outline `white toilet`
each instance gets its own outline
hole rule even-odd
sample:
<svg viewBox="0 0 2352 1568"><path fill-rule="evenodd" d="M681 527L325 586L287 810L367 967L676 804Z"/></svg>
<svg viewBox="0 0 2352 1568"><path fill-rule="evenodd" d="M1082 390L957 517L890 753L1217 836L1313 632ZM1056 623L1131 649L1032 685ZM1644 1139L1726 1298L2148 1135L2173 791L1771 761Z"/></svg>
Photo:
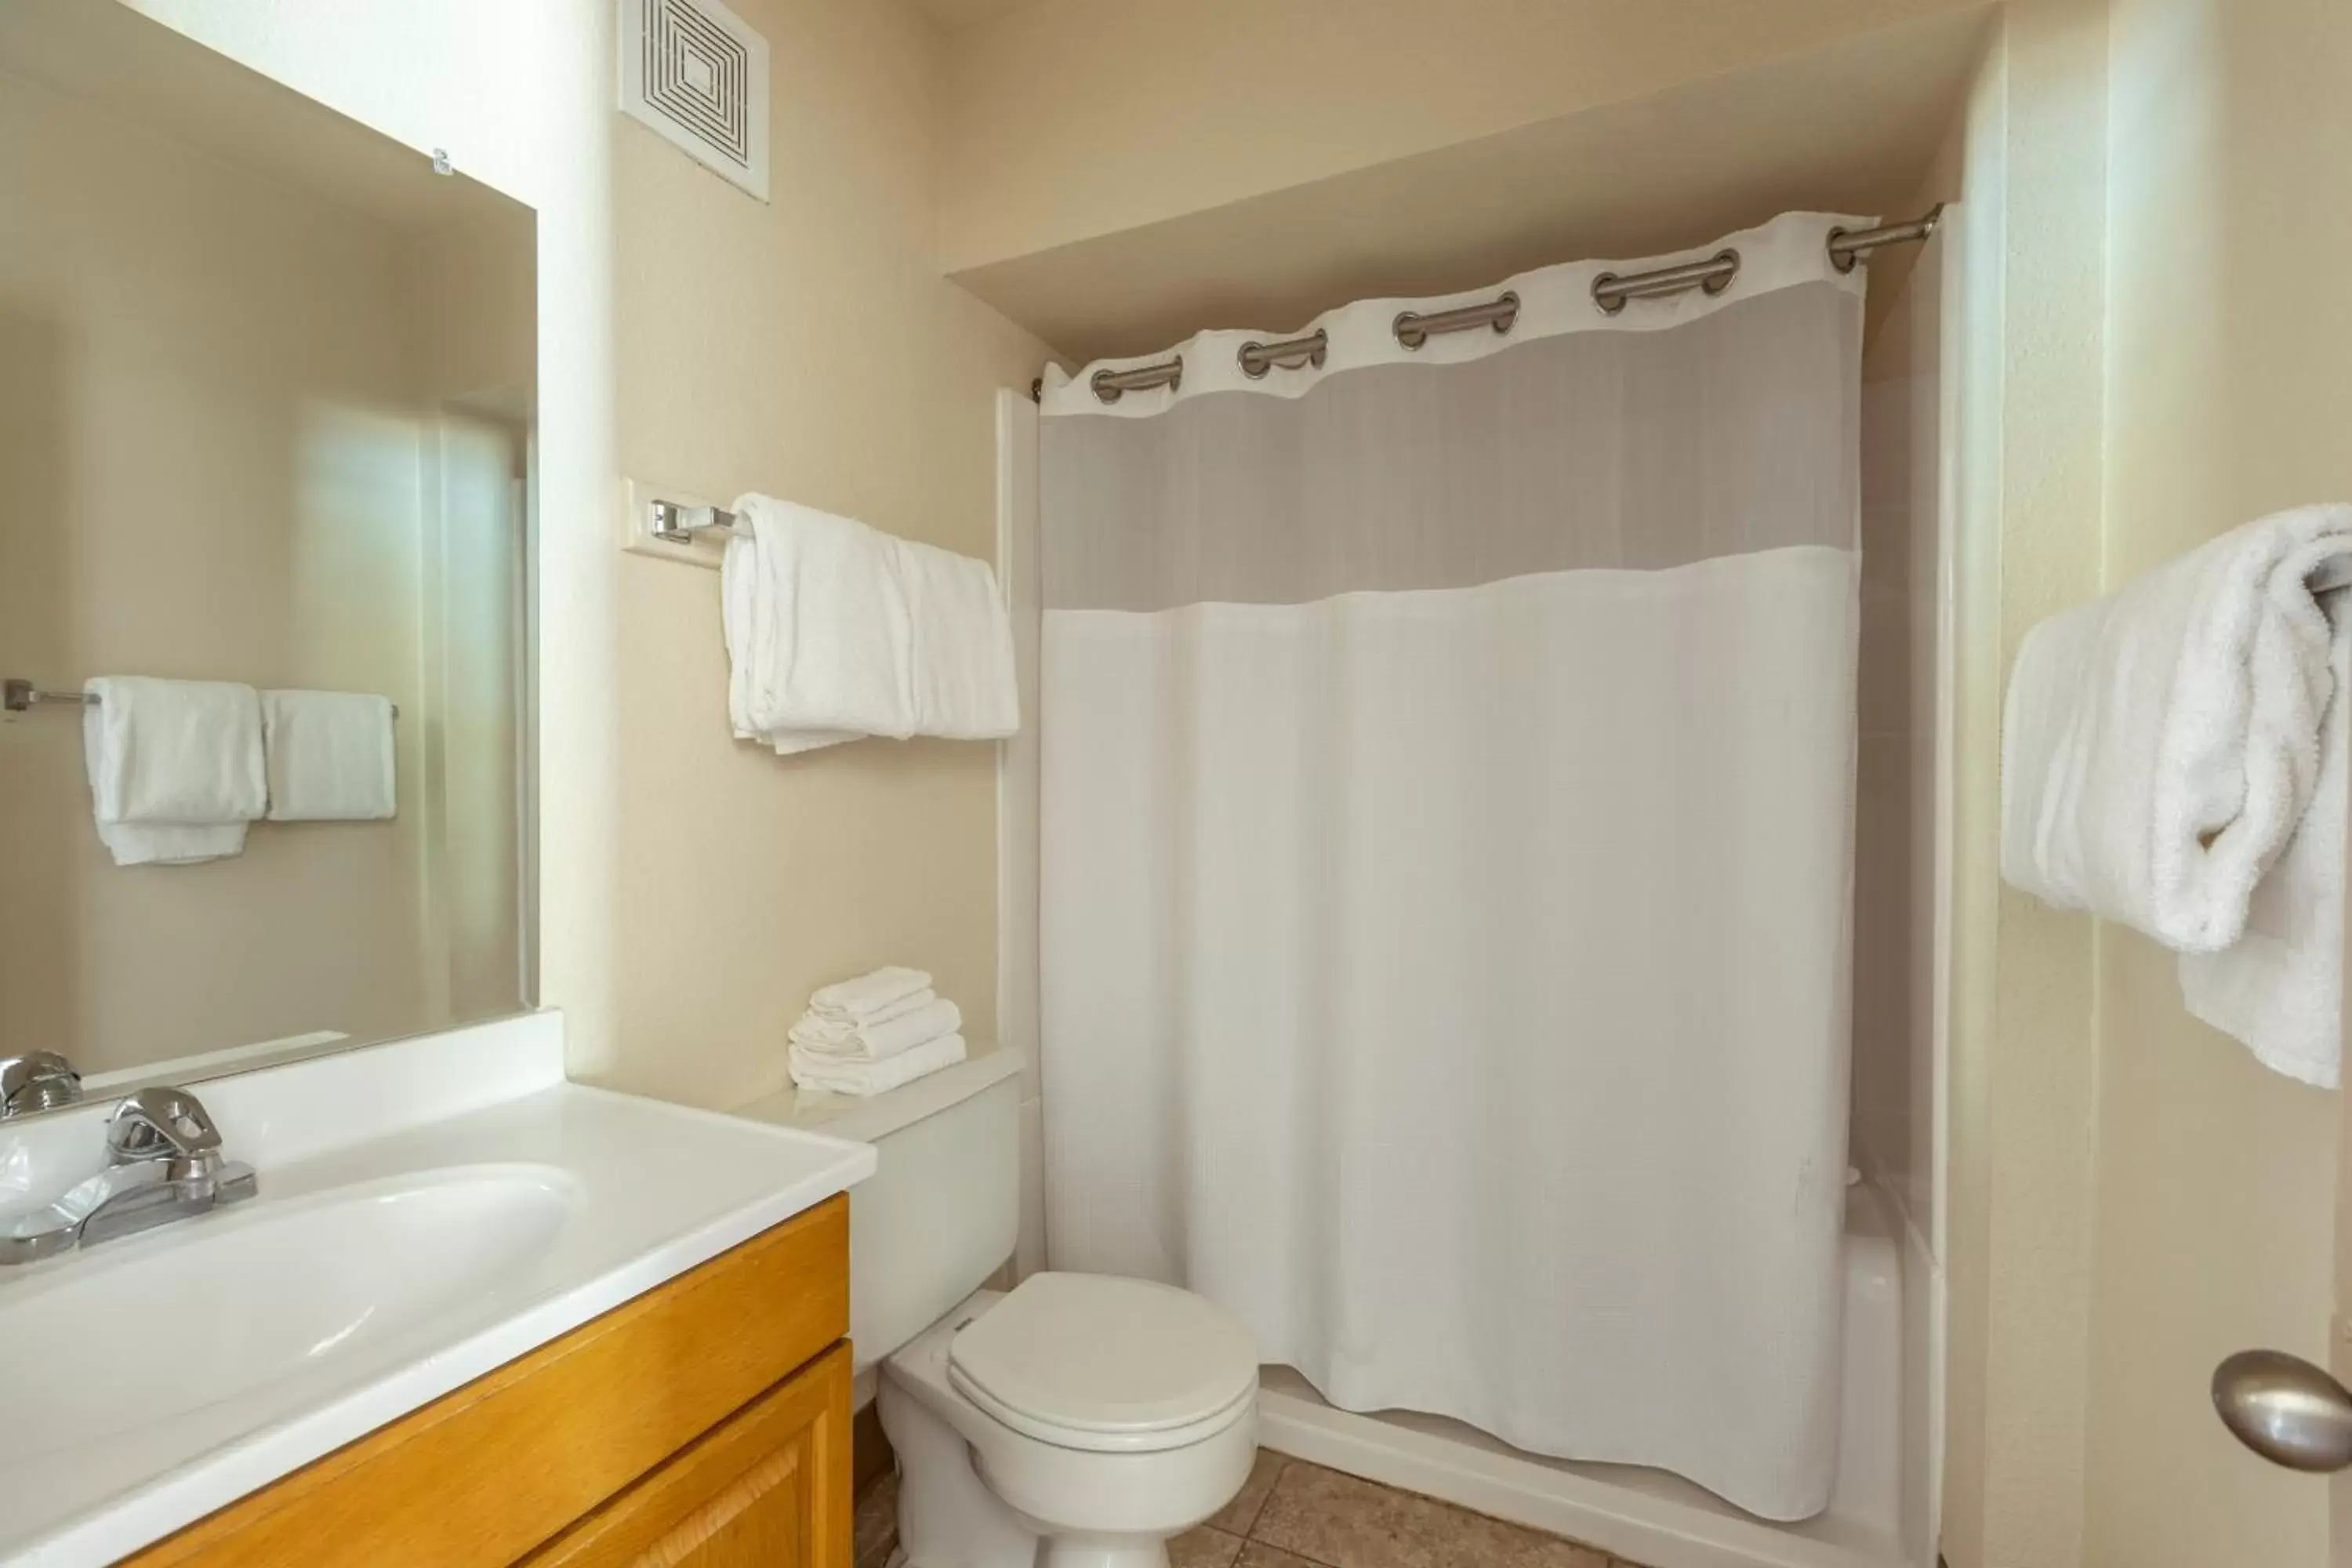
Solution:
<svg viewBox="0 0 2352 1568"><path fill-rule="evenodd" d="M879 1360L878 1414L900 1461L899 1535L908 1568L1165 1568L1168 1539L1211 1517L1238 1492L1255 1459L1257 1372L1254 1338L1241 1323L1202 1299L1168 1286L1095 1275L1040 1273L1008 1293L975 1289L1012 1256L1019 1226L1020 1113L1017 1063L978 1058L929 1084L913 1121L879 1106L824 1131L870 1137L881 1155L878 1172L851 1193L853 1342L861 1369Z"/></svg>

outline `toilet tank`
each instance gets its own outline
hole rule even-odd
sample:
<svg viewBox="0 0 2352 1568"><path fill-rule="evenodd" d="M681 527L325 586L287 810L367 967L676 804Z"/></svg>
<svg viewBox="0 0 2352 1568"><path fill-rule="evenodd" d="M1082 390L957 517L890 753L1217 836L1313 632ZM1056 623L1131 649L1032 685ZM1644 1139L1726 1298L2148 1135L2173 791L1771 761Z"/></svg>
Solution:
<svg viewBox="0 0 2352 1568"><path fill-rule="evenodd" d="M956 1067L863 1101L788 1090L738 1113L876 1145L878 1169L850 1191L850 1331L856 1367L862 1371L897 1351L945 1315L1009 1261L1019 1230L1021 1064L1019 1054L999 1048L978 1053Z"/></svg>

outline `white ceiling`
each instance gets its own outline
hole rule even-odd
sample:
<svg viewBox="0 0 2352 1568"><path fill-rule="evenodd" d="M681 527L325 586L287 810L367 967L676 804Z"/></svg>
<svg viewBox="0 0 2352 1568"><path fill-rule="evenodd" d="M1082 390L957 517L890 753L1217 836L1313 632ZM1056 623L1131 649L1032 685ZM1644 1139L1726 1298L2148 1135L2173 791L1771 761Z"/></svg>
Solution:
<svg viewBox="0 0 2352 1568"><path fill-rule="evenodd" d="M917 7L943 30L952 32L1030 7L1040 0L916 0Z"/></svg>

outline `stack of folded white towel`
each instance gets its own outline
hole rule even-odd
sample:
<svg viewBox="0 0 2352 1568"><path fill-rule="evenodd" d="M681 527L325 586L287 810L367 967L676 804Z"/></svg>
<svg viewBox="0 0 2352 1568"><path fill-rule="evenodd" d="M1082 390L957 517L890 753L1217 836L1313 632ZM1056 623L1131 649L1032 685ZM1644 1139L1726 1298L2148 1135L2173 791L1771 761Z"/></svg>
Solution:
<svg viewBox="0 0 2352 1568"><path fill-rule="evenodd" d="M790 1029L790 1075L796 1085L862 1097L884 1092L965 1059L966 1050L957 1005L936 994L929 973L893 965L814 992L803 1017Z"/></svg>
<svg viewBox="0 0 2352 1568"><path fill-rule="evenodd" d="M854 521L754 493L736 500L737 522L723 560L722 611L730 663L730 713L734 733L787 754L871 736L992 739L1015 733L1019 720L1010 620L992 573L985 563L881 532Z"/></svg>
<svg viewBox="0 0 2352 1568"><path fill-rule="evenodd" d="M2006 881L2053 904L2128 924L2176 951L2185 1003L2191 1013L2244 1042L2265 1066L2315 1085L2335 1086L2340 1074L2347 725L2347 629L2341 594L2319 591L2352 580L2352 505L2318 505L2276 514L2242 526L2104 596L2034 627L2021 647L2011 679L2004 725L2001 870Z"/></svg>
<svg viewBox="0 0 2352 1568"><path fill-rule="evenodd" d="M85 682L84 751L97 829L117 864L191 864L240 854L250 821L382 821L396 815L394 705L381 695L256 689L237 684L110 676Z"/></svg>

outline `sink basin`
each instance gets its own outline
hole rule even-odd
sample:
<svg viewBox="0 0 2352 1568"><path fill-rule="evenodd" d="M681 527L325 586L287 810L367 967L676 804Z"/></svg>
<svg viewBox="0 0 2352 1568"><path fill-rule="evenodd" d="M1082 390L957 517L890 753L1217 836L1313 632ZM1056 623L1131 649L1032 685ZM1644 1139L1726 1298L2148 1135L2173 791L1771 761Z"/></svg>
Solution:
<svg viewBox="0 0 2352 1568"><path fill-rule="evenodd" d="M0 1344L47 1350L0 1359L0 1465L90 1443L394 1350L421 1328L460 1330L490 1315L531 1278L579 1205L578 1184L551 1165L488 1165L446 1169L326 1191L289 1205L228 1212L92 1250L47 1280L29 1279L0 1300Z"/></svg>
<svg viewBox="0 0 2352 1568"><path fill-rule="evenodd" d="M201 1091L230 1155L258 1172L258 1193L234 1206L0 1271L0 1568L76 1568L117 1560L610 1311L845 1190L876 1168L872 1147L568 1082L560 1016L544 1013L207 1081ZM89 1174L106 1148L103 1101L0 1128L0 1205L40 1203Z"/></svg>

